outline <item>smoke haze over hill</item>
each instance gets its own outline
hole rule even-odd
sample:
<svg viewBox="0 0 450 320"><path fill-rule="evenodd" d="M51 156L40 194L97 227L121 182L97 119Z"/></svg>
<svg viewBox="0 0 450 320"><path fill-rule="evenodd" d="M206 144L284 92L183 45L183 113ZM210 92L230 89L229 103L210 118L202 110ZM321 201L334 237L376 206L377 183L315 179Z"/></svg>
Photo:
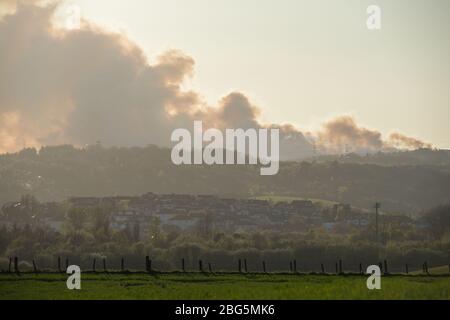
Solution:
<svg viewBox="0 0 450 320"><path fill-rule="evenodd" d="M281 129L281 159L297 159L313 155L315 148L324 153L338 153L349 147L353 152L371 152L396 148L414 149L431 145L397 133L384 140L380 132L360 126L351 116L343 116L328 120L319 132L304 132L289 124L261 123L260 118L261 110L252 103L245 93L231 92L222 97L216 106L210 106L203 99L201 93L183 89L184 80L193 76L195 63L193 58L177 50L170 50L160 55L155 62L150 63L141 48L123 35L110 32L83 20L79 29L68 30L55 27L52 19L58 3L46 6L37 6L34 1L18 2L15 12L4 15L0 21L0 153L13 152L24 148L68 143L82 146L100 141L107 146L142 146L150 144L170 146L170 133L176 128L192 128L193 120L203 120L207 127L226 128L243 128L276 127ZM9 10L14 7L15 0L6 3Z"/></svg>

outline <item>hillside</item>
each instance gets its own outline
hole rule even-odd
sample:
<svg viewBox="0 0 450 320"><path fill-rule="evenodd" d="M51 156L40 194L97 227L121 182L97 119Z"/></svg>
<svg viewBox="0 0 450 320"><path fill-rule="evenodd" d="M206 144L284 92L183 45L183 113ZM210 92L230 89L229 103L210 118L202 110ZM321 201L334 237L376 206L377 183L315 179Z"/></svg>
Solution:
<svg viewBox="0 0 450 320"><path fill-rule="evenodd" d="M417 166L434 166L449 170L450 164L450 150L417 149L419 150L388 152L381 152L363 155L352 153L344 155L323 155L308 159L310 162L311 160L321 162L337 161L341 163L349 163L372 164L383 166L402 166L406 165Z"/></svg>
<svg viewBox="0 0 450 320"><path fill-rule="evenodd" d="M421 165L401 165L383 166L376 164L329 161L301 162L284 162L280 164L280 171L278 175L265 177L259 175L259 166L174 166L170 160L170 150L153 146L142 148L106 148L98 145L82 149L77 149L71 146L43 147L39 152L33 149L27 149L15 154L0 155L0 204L17 199L23 194L32 194L42 201L62 200L72 196L136 195L148 192L163 193L212 194L243 197L275 194L274 195L311 198L350 203L363 208L372 208L374 201L380 201L384 211L399 211L410 214L444 203L450 202L450 174L447 166Z"/></svg>

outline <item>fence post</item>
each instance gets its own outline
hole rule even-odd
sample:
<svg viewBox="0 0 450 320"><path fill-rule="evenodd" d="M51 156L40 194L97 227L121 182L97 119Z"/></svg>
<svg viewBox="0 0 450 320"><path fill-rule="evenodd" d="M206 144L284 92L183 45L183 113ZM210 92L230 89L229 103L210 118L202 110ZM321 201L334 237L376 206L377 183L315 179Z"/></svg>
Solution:
<svg viewBox="0 0 450 320"><path fill-rule="evenodd" d="M244 259L244 269L246 274L248 272L247 265L247 261L248 260Z"/></svg>
<svg viewBox="0 0 450 320"><path fill-rule="evenodd" d="M289 263L289 269L292 274L293 269L293 265L291 260Z"/></svg>
<svg viewBox="0 0 450 320"><path fill-rule="evenodd" d="M323 263L321 263L321 273L324 274L325 274L325 268Z"/></svg>
<svg viewBox="0 0 450 320"><path fill-rule="evenodd" d="M339 273L342 274L343 272L342 264L342 260L339 260Z"/></svg>
<svg viewBox="0 0 450 320"><path fill-rule="evenodd" d="M338 263L336 261L335 265L336 273L337 275L339 273L338 268Z"/></svg>
<svg viewBox="0 0 450 320"><path fill-rule="evenodd" d="M297 266L296 259L294 259L293 263L293 267L294 273L297 273Z"/></svg>
<svg viewBox="0 0 450 320"><path fill-rule="evenodd" d="M12 259L13 258L9 257L9 263L8 272L11 273ZM450 264L449 267L450 269Z"/></svg>
<svg viewBox="0 0 450 320"><path fill-rule="evenodd" d="M103 267L105 273L107 271L106 262L106 258L103 258Z"/></svg>
<svg viewBox="0 0 450 320"><path fill-rule="evenodd" d="M34 273L38 273L37 267L34 258L32 261Z"/></svg>
<svg viewBox="0 0 450 320"><path fill-rule="evenodd" d="M61 272L62 272L61 265L61 258L62 257L58 256L58 271Z"/></svg>
<svg viewBox="0 0 450 320"><path fill-rule="evenodd" d="M240 274L242 271L242 263L240 258L238 261L238 270Z"/></svg>
<svg viewBox="0 0 450 320"><path fill-rule="evenodd" d="M182 271L185 272L185 260L183 257L181 261Z"/></svg>
<svg viewBox="0 0 450 320"><path fill-rule="evenodd" d="M151 261L149 257L150 256L146 256L146 270L147 272L151 272L152 270Z"/></svg>
<svg viewBox="0 0 450 320"><path fill-rule="evenodd" d="M388 274L388 263L386 259L384 261L384 273L387 274Z"/></svg>
<svg viewBox="0 0 450 320"><path fill-rule="evenodd" d="M92 266L93 272L96 272L96 258L93 258L93 265Z"/></svg>
<svg viewBox="0 0 450 320"><path fill-rule="evenodd" d="M17 273L19 273L18 260L18 258L16 257L14 257L14 271Z"/></svg>
<svg viewBox="0 0 450 320"><path fill-rule="evenodd" d="M210 264L208 261L208 268L210 273L213 273L212 268L211 262Z"/></svg>
<svg viewBox="0 0 450 320"><path fill-rule="evenodd" d="M199 262L199 271L202 272L203 272L203 267L202 260L199 260L198 264Z"/></svg>
<svg viewBox="0 0 450 320"><path fill-rule="evenodd" d="M121 261L121 271L123 272L125 268L124 267L124 259L122 256Z"/></svg>
<svg viewBox="0 0 450 320"><path fill-rule="evenodd" d="M379 265L380 271L382 274L383 272L383 267L382 262L379 262L378 267Z"/></svg>
<svg viewBox="0 0 450 320"><path fill-rule="evenodd" d="M265 274L266 272L266 265L265 261L262 261L263 271Z"/></svg>
<svg viewBox="0 0 450 320"><path fill-rule="evenodd" d="M66 258L66 271L68 269L69 265L69 260L70 259Z"/></svg>
<svg viewBox="0 0 450 320"><path fill-rule="evenodd" d="M409 274L409 271L408 264L405 264L405 268L406 274Z"/></svg>
<svg viewBox="0 0 450 320"><path fill-rule="evenodd" d="M424 265L425 269L425 273L428 274L429 274L427 261L425 261Z"/></svg>
<svg viewBox="0 0 450 320"><path fill-rule="evenodd" d="M359 263L359 273L362 274L363 274L363 270L362 263Z"/></svg>

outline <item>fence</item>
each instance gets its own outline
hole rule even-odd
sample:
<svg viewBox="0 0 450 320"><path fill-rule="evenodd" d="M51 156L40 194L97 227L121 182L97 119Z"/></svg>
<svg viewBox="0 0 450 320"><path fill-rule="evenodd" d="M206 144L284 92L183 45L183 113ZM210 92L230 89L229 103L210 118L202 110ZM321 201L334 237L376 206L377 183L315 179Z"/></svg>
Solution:
<svg viewBox="0 0 450 320"><path fill-rule="evenodd" d="M186 267L186 262L185 258L180 258L180 269L174 270L158 270L153 267L151 257L146 255L143 261L143 269L135 269L127 270L124 256L120 260L120 266L108 266L106 257L102 259L102 268L101 272L128 272L132 271L149 273L188 272L209 273L214 274L215 272L226 273L237 273L241 274L252 273L259 273L263 274L272 273L307 274L307 273L327 275L334 274L338 275L355 274L365 275L364 266L361 262L356 266L351 266L352 268L345 268L344 262L340 259L335 262L335 269L333 273L328 272L325 264L321 262L319 271L303 271L298 267L296 259L289 261L285 271L276 270L270 271L270 265L266 260L260 261L261 268L249 270L246 258L238 260L235 270L224 270L222 269L214 270L214 264L210 261L206 261L207 271L205 270L202 258L198 260L198 268L189 270ZM40 270L35 260L32 260L32 272L36 273L45 272L57 272L61 273L66 271L70 263L69 258L65 257L65 269L62 269L62 259L58 256L57 263L54 269L46 269ZM411 267L416 268L419 266L414 266L404 263L404 271L391 273L389 269L389 264L387 259L373 264L377 264L384 275L405 274L410 274ZM18 274L22 272L19 267L19 257L10 257L8 269L6 272ZM421 265L422 275L430 275L428 262L426 261ZM91 272L100 272L96 267L97 258L92 258L92 269L86 271ZM447 270L450 274L450 263Z"/></svg>

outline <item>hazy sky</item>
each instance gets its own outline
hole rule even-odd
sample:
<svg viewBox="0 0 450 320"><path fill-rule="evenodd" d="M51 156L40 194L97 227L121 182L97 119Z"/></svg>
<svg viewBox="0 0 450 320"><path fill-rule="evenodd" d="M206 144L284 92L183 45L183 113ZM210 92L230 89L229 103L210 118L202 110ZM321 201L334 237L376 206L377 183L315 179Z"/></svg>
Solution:
<svg viewBox="0 0 450 320"><path fill-rule="evenodd" d="M356 0L192 0L188 1L174 0L74 0L67 3L79 5L83 16L112 30L124 32L142 47L151 61L160 52L169 48L181 49L196 60L195 76L188 85L202 93L210 104L215 104L220 97L233 90L244 91L262 110L262 121L283 123L290 122L303 129L315 129L325 120L341 114L353 115L362 124L370 128L378 128L384 135L396 130L429 141L440 147L450 147L450 22L450 0L374 0L370 1ZM378 4L382 10L382 30L369 32L366 27L366 7L371 4Z"/></svg>

